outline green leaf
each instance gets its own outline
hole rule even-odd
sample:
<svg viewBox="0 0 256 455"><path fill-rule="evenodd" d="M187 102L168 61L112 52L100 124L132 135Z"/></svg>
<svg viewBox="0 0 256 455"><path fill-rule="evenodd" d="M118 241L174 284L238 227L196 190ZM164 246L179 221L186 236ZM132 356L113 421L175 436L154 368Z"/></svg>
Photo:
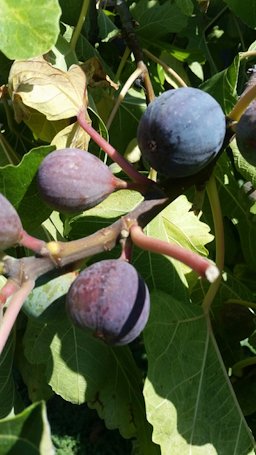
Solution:
<svg viewBox="0 0 256 455"><path fill-rule="evenodd" d="M201 308L192 304L186 305L167 294L160 292L155 292L151 297L151 313L149 322L145 330L144 335L149 367L144 389L147 417L153 426L153 440L161 446L161 455L178 455L188 453L195 455L208 453L212 455L236 453L240 455L253 454L253 440L236 400L210 327L206 320Z"/></svg>
<svg viewBox="0 0 256 455"><path fill-rule="evenodd" d="M33 148L29 153L25 154L20 164L16 166L10 165L0 168L0 192L4 194L16 208L19 205L26 193L37 171L38 167L43 159L48 153L55 148L51 146L42 146L44 147Z"/></svg>
<svg viewBox="0 0 256 455"><path fill-rule="evenodd" d="M45 0L40 4L35 0L24 0L20 3L15 0L0 0L0 8L1 12L0 21L0 47L2 52L10 59L25 59L37 56L46 53L56 43L59 32L59 22L61 11L57 0Z"/></svg>
<svg viewBox="0 0 256 455"><path fill-rule="evenodd" d="M53 394L52 390L48 384L46 380L46 376L45 371L46 368L44 364L34 365L29 362L24 355L19 355L19 369L22 376L23 381L27 388L28 396L32 403L43 400L48 400Z"/></svg>
<svg viewBox="0 0 256 455"><path fill-rule="evenodd" d="M143 398L141 392L141 384L142 378L132 357L128 347L111 348L92 336L89 331L77 329L70 324L64 312L63 303L59 302L59 310L53 318L46 323L42 324L33 320L29 321L24 339L25 353L29 361L34 364L45 363L47 379L54 392L60 395L66 400L78 404L87 402L89 406L97 410L99 414L105 421L108 428L112 429L117 428L124 437L137 437L143 453L152 454L158 454L158 450L151 441L151 430L145 418L145 412Z"/></svg>
<svg viewBox="0 0 256 455"><path fill-rule="evenodd" d="M13 358L15 345L14 338L13 334L9 337L8 341L0 358L0 418L6 417L13 409L15 402L15 397L16 393L12 374L13 362Z"/></svg>
<svg viewBox="0 0 256 455"><path fill-rule="evenodd" d="M80 238L83 236L89 235L104 227L108 226L118 218L132 210L137 205L142 201L143 197L138 193L134 191L125 190L121 190L112 194L102 202L95 207L86 211L80 215L73 218L72 219L69 226L70 230L68 234L70 239L75 239Z"/></svg>
<svg viewBox="0 0 256 455"><path fill-rule="evenodd" d="M244 260L251 268L255 268L256 264L256 247L255 240L256 232L255 217L253 208L255 201L251 200L237 179L234 177L233 168L225 153L217 163L216 168L216 175L218 186L219 197L221 202L223 216L228 217L232 222L239 235L240 243L243 253Z"/></svg>
<svg viewBox="0 0 256 455"><path fill-rule="evenodd" d="M51 143L52 139L56 136L57 133L66 127L68 123L66 119L59 120L50 122L44 115L37 111L33 109L29 109L29 115L28 119L24 119L24 123L32 130L34 136L37 140L40 139L45 142Z"/></svg>
<svg viewBox="0 0 256 455"><path fill-rule="evenodd" d="M45 404L42 402L35 404L30 406L17 416L11 418L7 418L0 421L0 455L6 455L7 453L11 455L19 454L34 455L46 454L53 455L55 452L51 440L49 425L47 419Z"/></svg>
<svg viewBox="0 0 256 455"><path fill-rule="evenodd" d="M55 148L52 146L43 146L31 150L30 152L25 155L18 166L8 165L0 169L0 190L15 207L20 215L24 229L28 229L30 233L40 225L50 214L52 210L47 207L41 200L39 196L36 184L35 177L38 167L45 156Z"/></svg>
<svg viewBox="0 0 256 455"><path fill-rule="evenodd" d="M8 164L18 164L20 160L18 156L8 142L3 134L0 131L0 167L3 167Z"/></svg>
<svg viewBox="0 0 256 455"><path fill-rule="evenodd" d="M256 168L255 166L250 164L244 159L239 150L237 146L236 140L234 139L231 143L230 145L232 149L235 164L237 169L241 174L246 181L250 181L252 183L253 187L256 187Z"/></svg>
<svg viewBox="0 0 256 455"><path fill-rule="evenodd" d="M30 294L23 305L22 310L30 317L37 318L41 316L41 321L44 313L51 304L62 296L66 294L69 288L77 275L75 272L70 272L52 279L41 285L36 287Z"/></svg>
<svg viewBox="0 0 256 455"><path fill-rule="evenodd" d="M101 9L99 9L98 16L99 35L101 39L103 42L107 42L112 39L119 34L119 30L115 25L108 15Z"/></svg>
<svg viewBox="0 0 256 455"><path fill-rule="evenodd" d="M180 245L201 255L207 256L208 252L204 245L213 240L213 236L209 233L210 227L199 220L197 216L190 210L192 205L187 199L185 195L182 195L175 200L168 206L156 217L152 220L146 228L145 231L148 235L171 243L172 242ZM190 268L182 264L178 261L166 256L166 259L174 265L186 287L187 283L185 276L189 272L193 273Z"/></svg>
<svg viewBox="0 0 256 455"><path fill-rule="evenodd" d="M126 147L132 139L136 136L138 123L142 114L146 108L145 95L133 88L131 88L126 95L117 112L112 123L109 131L110 143L122 153L124 152ZM98 92L96 105L98 113L103 119L106 122L114 104L113 101L113 96L107 92L102 90ZM130 128L126 128L128 124Z"/></svg>
<svg viewBox="0 0 256 455"><path fill-rule="evenodd" d="M82 6L83 4L83 0L59 0L59 3L62 11L61 20L67 24L74 25L74 26L77 24Z"/></svg>
<svg viewBox="0 0 256 455"><path fill-rule="evenodd" d="M154 41L167 36L171 33L179 32L187 25L187 18L185 14L183 15L180 8L170 0L168 0L161 4L155 0L139 0L132 8L132 13L139 25L137 29L138 36L145 42L147 42L152 45L152 36L154 36Z"/></svg>
<svg viewBox="0 0 256 455"><path fill-rule="evenodd" d="M216 74L202 84L200 85L200 89L204 90L208 92L219 102L223 109L226 114L230 112L236 102L237 98L236 90L239 71L240 64L240 60L238 56L234 60L232 64L226 69Z"/></svg>
<svg viewBox="0 0 256 455"><path fill-rule="evenodd" d="M245 357L247 353L241 345L239 340L248 338L251 334L252 328L255 324L254 315L250 309L245 316L243 310L248 310L237 303L232 305L232 315L228 316L230 304L228 301L254 301L254 296L251 290L245 285L233 274L224 272L218 291L211 308L212 322L214 331L223 360L227 370L233 366L238 361ZM193 303L199 306L203 300L208 287L207 284L198 281L191 292L191 299ZM241 339L242 332L243 334Z"/></svg>
<svg viewBox="0 0 256 455"><path fill-rule="evenodd" d="M194 8L194 4L193 4L192 0L175 0L176 5L177 5L184 14L190 16L193 12Z"/></svg>
<svg viewBox="0 0 256 455"><path fill-rule="evenodd" d="M250 27L254 29L256 28L256 4L250 0L245 0L242 2L239 0L224 0L224 1L233 12L244 22Z"/></svg>

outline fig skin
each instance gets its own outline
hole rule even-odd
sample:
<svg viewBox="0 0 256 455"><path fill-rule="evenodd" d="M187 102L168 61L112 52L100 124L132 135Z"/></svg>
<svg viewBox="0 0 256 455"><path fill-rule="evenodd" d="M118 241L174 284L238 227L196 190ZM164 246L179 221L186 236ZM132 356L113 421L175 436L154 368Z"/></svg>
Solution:
<svg viewBox="0 0 256 455"><path fill-rule="evenodd" d="M149 291L144 281L133 266L125 261L120 259L108 259L95 263L80 273L69 289L67 296L66 305L67 312L73 323L83 329L90 329L96 337L100 338L108 344L117 345L122 345L127 344L134 340L139 335L146 325L149 316L150 304Z"/></svg>
<svg viewBox="0 0 256 455"><path fill-rule="evenodd" d="M238 148L241 154L246 161L250 164L256 167L256 101L253 101L248 107L243 114L238 122L236 126L236 139Z"/></svg>
<svg viewBox="0 0 256 455"><path fill-rule="evenodd" d="M12 204L0 193L0 250L4 250L14 245L18 244L22 236L23 229L21 221L18 214Z"/></svg>
<svg viewBox="0 0 256 455"><path fill-rule="evenodd" d="M78 149L67 148L54 151L46 156L39 167L37 177L38 189L43 200L54 209L62 212L71 213L82 211L94 207L102 201L115 190L124 187L124 182L114 176L108 167L98 158L89 152Z"/></svg>
<svg viewBox="0 0 256 455"><path fill-rule="evenodd" d="M226 119L221 107L217 101L209 94L199 89L190 87L181 88L168 90L151 102L142 116L138 126L137 135L138 143L144 158L159 174L167 178L181 178L194 175L207 166L216 157L222 146L226 131Z"/></svg>

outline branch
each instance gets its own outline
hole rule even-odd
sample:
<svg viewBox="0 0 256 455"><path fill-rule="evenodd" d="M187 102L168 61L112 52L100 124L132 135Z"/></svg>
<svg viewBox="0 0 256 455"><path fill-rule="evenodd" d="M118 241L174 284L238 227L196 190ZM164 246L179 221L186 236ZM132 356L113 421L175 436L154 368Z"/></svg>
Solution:
<svg viewBox="0 0 256 455"><path fill-rule="evenodd" d="M127 80L119 93L109 117L107 122L106 124L106 128L109 129L118 110L125 96L132 85L135 81L143 72L143 68L139 67L136 68L136 69L130 76Z"/></svg>
<svg viewBox="0 0 256 455"><path fill-rule="evenodd" d="M116 0L116 9L120 17L124 39L126 40L127 45L133 54L137 67L143 67L143 80L146 92L147 99L147 103L150 103L155 97L153 87L149 75L148 70L143 60L143 52L136 34L134 26L134 20L130 12L126 0Z"/></svg>

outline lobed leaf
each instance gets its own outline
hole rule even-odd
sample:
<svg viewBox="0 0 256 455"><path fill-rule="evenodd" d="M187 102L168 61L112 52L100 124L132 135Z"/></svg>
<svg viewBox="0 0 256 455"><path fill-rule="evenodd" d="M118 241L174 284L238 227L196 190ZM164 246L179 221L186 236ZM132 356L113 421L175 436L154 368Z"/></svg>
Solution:
<svg viewBox="0 0 256 455"><path fill-rule="evenodd" d="M158 454L158 450L151 440L151 430L145 418L145 412L143 398L141 392L141 376L131 355L128 347L111 348L93 337L90 332L80 330L72 326L66 317L63 306L63 302L59 302L59 311L45 323L33 320L29 321L24 339L25 353L30 362L36 364L42 363L46 364L46 374L47 380L54 392L62 396L65 400L78 404L87 402L90 407L94 408L105 421L107 427L111 429L118 428L123 437L137 437L142 453L152 454Z"/></svg>
<svg viewBox="0 0 256 455"><path fill-rule="evenodd" d="M216 455L220 453L245 455L252 454L254 443L236 399L220 356L211 328L200 307L191 304L187 305L171 296L162 292L156 292L151 295L152 306L150 319L144 333L144 337L149 366L144 388L147 416L148 420L153 426L153 440L160 445L162 455L190 454L197 455L202 454Z"/></svg>

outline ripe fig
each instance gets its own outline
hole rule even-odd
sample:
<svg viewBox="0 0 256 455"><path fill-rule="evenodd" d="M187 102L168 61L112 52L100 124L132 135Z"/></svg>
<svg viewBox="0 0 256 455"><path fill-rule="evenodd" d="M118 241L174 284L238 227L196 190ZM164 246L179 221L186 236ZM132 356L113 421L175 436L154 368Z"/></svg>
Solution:
<svg viewBox="0 0 256 455"><path fill-rule="evenodd" d="M73 323L81 328L91 329L95 335L110 344L120 345L127 344L134 340L141 332L144 328L148 319L150 307L149 291L144 281L133 266L121 259L111 259L100 261L92 265L80 273L68 291L66 305L67 311Z"/></svg>
<svg viewBox="0 0 256 455"><path fill-rule="evenodd" d="M50 205L53 209L65 212L76 212L86 210L95 206L103 200L114 191L125 187L125 182L113 175L108 167L100 159L88 152L77 149L68 148L55 151L46 156L39 167L37 179L39 191L44 201Z"/></svg>
<svg viewBox="0 0 256 455"><path fill-rule="evenodd" d="M0 250L4 250L18 243L21 237L23 228L18 214L12 204L0 193Z"/></svg>
<svg viewBox="0 0 256 455"><path fill-rule="evenodd" d="M251 165L256 166L256 105L256 101L252 101L241 117L236 126L236 139L238 148L241 154L246 161Z"/></svg>
<svg viewBox="0 0 256 455"><path fill-rule="evenodd" d="M137 133L138 143L144 158L162 176L174 178L180 178L195 175L213 160L220 150L224 140L226 129L225 116L218 102L209 94L199 89L188 87L183 87L166 91L150 103L140 120Z"/></svg>

